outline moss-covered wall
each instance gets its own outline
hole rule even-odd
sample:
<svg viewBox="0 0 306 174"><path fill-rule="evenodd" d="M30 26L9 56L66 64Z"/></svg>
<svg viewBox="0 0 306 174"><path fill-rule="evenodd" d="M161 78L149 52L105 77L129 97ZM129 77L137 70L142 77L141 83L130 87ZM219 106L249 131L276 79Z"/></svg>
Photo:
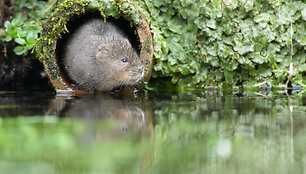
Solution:
<svg viewBox="0 0 306 174"><path fill-rule="evenodd" d="M178 83L182 87L192 87L227 86L235 86L242 85L246 87L263 86L281 87L287 85L300 85L305 86L306 82L306 4L300 1L280 0L204 0L195 1L191 0L145 0L146 5L152 18L151 25L154 34L155 56L156 63L154 67L155 71L154 77L158 77L171 76L174 83Z"/></svg>
<svg viewBox="0 0 306 174"><path fill-rule="evenodd" d="M306 86L306 3L290 0L200 0L196 1L190 0L140 0L136 1L126 0L107 1L103 0L93 0L89 3L85 0L65 0L49 18L43 30L50 30L46 35L42 35L38 45L40 56L45 58L52 57L53 53L46 51L54 49L53 42L55 38L47 35L58 36L65 31L66 21L73 15L78 15L88 10L99 9L104 16L110 16L127 15L131 21L139 21L137 13L141 13L150 24L154 45L154 72L153 77L157 78L164 77L171 77L173 82L183 89L190 88L219 87L226 87L241 86L248 87L269 86L274 87L297 86ZM72 8L68 11L63 9L69 8L74 3L80 4L79 8Z"/></svg>
<svg viewBox="0 0 306 174"><path fill-rule="evenodd" d="M67 90L69 91L74 88L66 78L58 65L57 54L56 50L59 38L63 37L64 34L68 32L67 25L85 13L100 12L101 17L105 18L112 17L112 18L123 17L133 25L136 29L135 34L138 34L138 38L140 43L140 57L146 64L146 71L144 81L148 81L151 75L153 52L153 47L150 29L143 16L141 16L138 10L142 8L135 8L132 3L119 1L79 0L64 0L57 4L53 13L44 21L42 33L36 45L36 51L40 59L43 63L46 71L52 83L56 90ZM142 85L137 86L142 88Z"/></svg>
<svg viewBox="0 0 306 174"><path fill-rule="evenodd" d="M42 33L36 45L36 51L38 54L39 58L44 64L45 70L49 77L52 83L56 90L63 89L67 89L68 86L64 83L60 73L59 66L57 65L56 54L56 44L57 39L61 37L64 33L69 32L66 27L67 23L75 16L80 15L85 12L89 4L89 2L85 0L67 0L62 3L58 4L51 16L44 22L43 27Z"/></svg>

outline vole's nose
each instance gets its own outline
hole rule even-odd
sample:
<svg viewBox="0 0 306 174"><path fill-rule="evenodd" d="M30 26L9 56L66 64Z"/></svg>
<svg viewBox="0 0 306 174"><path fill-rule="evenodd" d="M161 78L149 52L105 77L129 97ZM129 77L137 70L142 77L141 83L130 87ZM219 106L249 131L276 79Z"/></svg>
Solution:
<svg viewBox="0 0 306 174"><path fill-rule="evenodd" d="M140 67L138 71L141 75L144 71L144 68L142 67L141 68Z"/></svg>

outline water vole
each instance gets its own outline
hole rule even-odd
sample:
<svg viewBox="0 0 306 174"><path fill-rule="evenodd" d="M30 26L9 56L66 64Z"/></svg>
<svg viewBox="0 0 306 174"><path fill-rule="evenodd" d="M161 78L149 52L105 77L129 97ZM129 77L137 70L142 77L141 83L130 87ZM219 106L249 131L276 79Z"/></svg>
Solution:
<svg viewBox="0 0 306 174"><path fill-rule="evenodd" d="M79 88L94 91L107 91L126 85L134 85L143 79L145 68L138 55L131 45L128 39L119 28L109 22L104 22L103 18L91 18L82 23L71 35L68 39L65 45L63 58L64 62L64 66L70 79L75 82Z"/></svg>

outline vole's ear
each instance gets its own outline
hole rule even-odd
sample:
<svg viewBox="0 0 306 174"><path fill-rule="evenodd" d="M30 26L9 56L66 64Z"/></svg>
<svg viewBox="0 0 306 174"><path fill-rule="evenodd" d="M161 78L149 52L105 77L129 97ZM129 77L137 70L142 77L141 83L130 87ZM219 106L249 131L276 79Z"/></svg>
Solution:
<svg viewBox="0 0 306 174"><path fill-rule="evenodd" d="M112 51L112 45L110 44L106 44L104 48L105 49L109 51Z"/></svg>
<svg viewBox="0 0 306 174"><path fill-rule="evenodd" d="M104 60L102 59L101 59L103 55L102 54L100 51L96 54L96 59L98 62L102 62Z"/></svg>
<svg viewBox="0 0 306 174"><path fill-rule="evenodd" d="M99 45L98 47L98 51L103 51L104 50L111 51L112 49L112 45L110 44L102 44L104 45Z"/></svg>

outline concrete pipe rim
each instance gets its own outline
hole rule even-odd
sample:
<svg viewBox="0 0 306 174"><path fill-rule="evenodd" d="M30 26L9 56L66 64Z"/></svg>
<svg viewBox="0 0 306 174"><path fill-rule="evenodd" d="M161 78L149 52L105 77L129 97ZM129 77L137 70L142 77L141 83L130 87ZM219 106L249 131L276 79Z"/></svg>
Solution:
<svg viewBox="0 0 306 174"><path fill-rule="evenodd" d="M150 27L149 25L143 16L138 12L136 13L139 19L140 20L136 23L133 21L128 20L127 18L123 16L124 19L128 21L133 23L136 29L139 40L140 46L139 44L140 51L139 55L141 60L144 61L146 66L144 79L143 80L140 84L133 86L126 86L124 90L121 91L135 92L133 91L136 89L140 89L144 88L144 83L149 81L149 80L151 76L153 65L153 42ZM65 76L66 76L62 71L59 65L58 57L56 51L57 46L59 38L58 37L55 41L54 48L54 52L56 64L57 71L59 71L59 75L60 76L53 80L49 72L50 72L51 68L47 65L45 65L45 68L51 82L57 93L83 94L89 93L89 91L81 89L77 89L73 83L68 80ZM90 12L86 12L82 14L80 15L84 15ZM46 64L46 60L43 60L43 63ZM100 17L103 18L103 16Z"/></svg>

